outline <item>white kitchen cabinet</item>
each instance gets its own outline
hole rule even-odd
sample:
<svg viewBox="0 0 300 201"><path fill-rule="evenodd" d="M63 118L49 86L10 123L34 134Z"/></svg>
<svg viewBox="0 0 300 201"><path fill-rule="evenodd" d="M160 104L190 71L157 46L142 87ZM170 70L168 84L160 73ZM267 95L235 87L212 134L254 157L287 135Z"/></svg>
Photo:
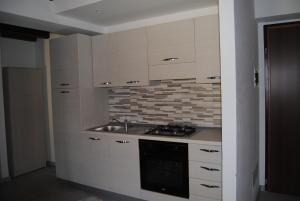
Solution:
<svg viewBox="0 0 300 201"><path fill-rule="evenodd" d="M147 51L147 44L146 31L143 27L142 29L137 29L109 34L98 36L93 37L92 41L93 43L93 58L94 80L94 86L99 87L128 86L135 86L148 85L148 74Z"/></svg>
<svg viewBox="0 0 300 201"><path fill-rule="evenodd" d="M75 69L78 65L78 45L77 41L78 37L82 37L83 35L79 36L78 34L75 34L67 37L63 37L52 39L50 43L50 52L51 58L50 56L51 65L51 69L53 70L66 69Z"/></svg>
<svg viewBox="0 0 300 201"><path fill-rule="evenodd" d="M80 131L94 126L104 124L108 122L107 100L107 92L103 89L94 89L92 79L92 63L91 38L88 36L78 34L50 40L51 55L52 79L53 115L53 128L55 145L56 163L56 171L57 177L76 182L81 183L84 175L82 171L86 168L82 164L82 148L83 147Z"/></svg>
<svg viewBox="0 0 300 201"><path fill-rule="evenodd" d="M55 132L65 131L72 132L76 132L81 129L80 128L80 118L78 114L80 114L80 108L79 89L54 89L53 92L52 96L53 100L53 124Z"/></svg>
<svg viewBox="0 0 300 201"><path fill-rule="evenodd" d="M106 190L111 190L112 183L111 180L111 175L112 171L110 163L110 137L104 135L82 134L81 146L82 146L80 155L78 157L81 163L82 177L80 183L89 186Z"/></svg>
<svg viewBox="0 0 300 201"><path fill-rule="evenodd" d="M147 28L148 36L148 51L149 73L149 80L176 79L195 78L195 45L194 20L190 19L186 20L163 24L152 26Z"/></svg>
<svg viewBox="0 0 300 201"><path fill-rule="evenodd" d="M219 35L219 24L218 15L209 15L207 16L202 16L195 19L195 32L196 54L196 73L197 77L196 78L196 82L203 83L221 83L220 60Z"/></svg>
<svg viewBox="0 0 300 201"><path fill-rule="evenodd" d="M139 161L139 157L138 140L135 138L124 137L112 136L110 146L110 160L109 164L111 165L111 175L110 180L112 183L111 187L113 192L115 192L126 195L139 198L140 196L140 176Z"/></svg>
<svg viewBox="0 0 300 201"><path fill-rule="evenodd" d="M97 87L108 87L120 85L118 80L117 77L113 77L113 71L117 68L116 63L114 58L116 58L116 53L111 35L107 34L103 34L105 35L101 35L92 37L93 69L93 76L94 86Z"/></svg>
<svg viewBox="0 0 300 201"><path fill-rule="evenodd" d="M208 181L199 179L190 179L189 185L190 189L190 193L193 195L196 195L213 199L221 200L222 198L222 184L219 182Z"/></svg>
<svg viewBox="0 0 300 201"><path fill-rule="evenodd" d="M208 145L204 144L197 144L189 143L189 178L190 196L190 200L193 201L199 200L200 201L213 201L222 200L222 173L221 160L222 162L221 146Z"/></svg>

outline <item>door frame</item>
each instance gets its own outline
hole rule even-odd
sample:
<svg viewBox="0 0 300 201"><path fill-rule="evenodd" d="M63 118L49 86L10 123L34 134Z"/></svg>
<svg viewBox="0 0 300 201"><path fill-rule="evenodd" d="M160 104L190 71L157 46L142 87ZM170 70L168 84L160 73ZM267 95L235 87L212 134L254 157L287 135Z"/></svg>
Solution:
<svg viewBox="0 0 300 201"><path fill-rule="evenodd" d="M271 25L276 25L284 23L296 22L300 21L300 18L294 18L296 19L284 20L276 20L272 21L270 20L267 22L262 22L258 23L258 40L259 74L259 84L260 82L259 89L259 183L261 190L265 191L265 186L267 182L266 179L266 134L267 136L266 129L266 95L265 86L266 82L265 75L265 64L266 66L265 59L265 39L264 26Z"/></svg>

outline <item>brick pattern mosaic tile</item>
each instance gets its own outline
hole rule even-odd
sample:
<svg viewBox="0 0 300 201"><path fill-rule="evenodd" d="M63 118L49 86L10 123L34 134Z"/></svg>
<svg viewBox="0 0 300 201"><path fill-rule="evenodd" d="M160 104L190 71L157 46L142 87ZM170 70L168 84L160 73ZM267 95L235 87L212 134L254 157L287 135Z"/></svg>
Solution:
<svg viewBox="0 0 300 201"><path fill-rule="evenodd" d="M162 81L158 84L144 87L125 87L113 88L109 90L109 103L110 119L114 118L123 121L127 119L132 122L139 123L165 124L172 123L194 124L195 125L202 126L221 127L221 88L220 84L202 84L196 83L194 79L189 79L187 80L166 80Z"/></svg>

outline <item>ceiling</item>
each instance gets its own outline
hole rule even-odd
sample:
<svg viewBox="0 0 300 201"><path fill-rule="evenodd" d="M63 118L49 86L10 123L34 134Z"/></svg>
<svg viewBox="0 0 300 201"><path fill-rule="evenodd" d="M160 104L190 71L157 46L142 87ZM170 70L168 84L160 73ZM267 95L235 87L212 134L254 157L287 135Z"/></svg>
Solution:
<svg viewBox="0 0 300 201"><path fill-rule="evenodd" d="M109 26L126 23L134 21L146 19L148 18L166 15L184 11L214 6L218 4L218 0L104 0L86 5L61 12L58 14L103 26Z"/></svg>
<svg viewBox="0 0 300 201"><path fill-rule="evenodd" d="M66 35L76 33L81 33L89 35L95 35L99 34L99 33L82 29L74 27L64 25L60 25L55 23L47 22L40 20L11 14L5 13L0 11L0 23L9 24L18 26L22 27L35 29L47 31L54 33L64 34Z"/></svg>

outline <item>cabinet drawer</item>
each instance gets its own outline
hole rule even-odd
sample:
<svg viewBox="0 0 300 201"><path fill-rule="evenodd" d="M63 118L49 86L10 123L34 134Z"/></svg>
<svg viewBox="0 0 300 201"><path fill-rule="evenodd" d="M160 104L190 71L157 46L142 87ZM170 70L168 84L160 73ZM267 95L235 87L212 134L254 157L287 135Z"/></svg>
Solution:
<svg viewBox="0 0 300 201"><path fill-rule="evenodd" d="M199 196L194 195L190 195L190 199L188 200L193 201L221 201L221 199L215 199L207 198Z"/></svg>
<svg viewBox="0 0 300 201"><path fill-rule="evenodd" d="M221 150L221 146L200 145L198 145L200 144L189 144L189 160L203 162L219 164L221 164L221 156L222 158Z"/></svg>
<svg viewBox="0 0 300 201"><path fill-rule="evenodd" d="M206 180L190 179L190 194L197 195L203 197L205 197L215 199L221 199L222 193L221 183L217 182L207 181Z"/></svg>
<svg viewBox="0 0 300 201"><path fill-rule="evenodd" d="M216 164L204 163L200 162L190 161L189 164L189 175L191 178L195 178L213 181L217 181L221 182L222 176L221 165Z"/></svg>
<svg viewBox="0 0 300 201"><path fill-rule="evenodd" d="M80 85L78 83L79 81L78 75L78 71L77 69L73 69L67 68L68 69L52 70L52 84L53 88L76 88Z"/></svg>
<svg viewBox="0 0 300 201"><path fill-rule="evenodd" d="M135 160L139 157L138 148L138 140L133 138L115 136L111 138L111 152L115 157L116 160L130 160L134 161Z"/></svg>

